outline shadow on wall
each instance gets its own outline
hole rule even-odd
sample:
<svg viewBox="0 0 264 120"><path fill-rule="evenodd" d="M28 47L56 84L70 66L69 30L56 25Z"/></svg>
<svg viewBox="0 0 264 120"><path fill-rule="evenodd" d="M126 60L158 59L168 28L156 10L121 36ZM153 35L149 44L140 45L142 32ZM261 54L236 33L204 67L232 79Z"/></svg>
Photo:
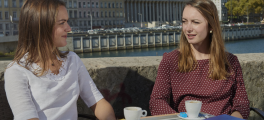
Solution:
<svg viewBox="0 0 264 120"><path fill-rule="evenodd" d="M4 72L0 72L0 120L11 120L13 119L13 115L10 107L8 103L4 87Z"/></svg>
<svg viewBox="0 0 264 120"><path fill-rule="evenodd" d="M132 67L128 68L122 67L111 67L99 69L97 71L89 70L88 70L95 83L107 101L109 101L113 107L117 118L124 118L124 116L123 111L124 107L132 106L136 106L140 107L148 112L148 115L151 115L149 109L149 101L153 86L154 86L154 81L156 77L156 68L155 66L151 67L147 66L149 67ZM78 105L78 113L93 114L85 105L85 103L80 99L79 98ZM143 73L145 75L140 75L139 73Z"/></svg>

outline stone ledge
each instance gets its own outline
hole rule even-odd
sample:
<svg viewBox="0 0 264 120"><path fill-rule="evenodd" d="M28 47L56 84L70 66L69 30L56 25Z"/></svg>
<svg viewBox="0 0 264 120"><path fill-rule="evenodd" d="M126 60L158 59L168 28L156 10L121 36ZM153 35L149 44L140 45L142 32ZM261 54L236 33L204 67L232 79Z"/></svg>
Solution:
<svg viewBox="0 0 264 120"><path fill-rule="evenodd" d="M148 103L149 103L150 96L156 77L158 66L163 56L155 56L153 57L120 57L98 58L82 58L82 60L98 88L107 100L111 103L114 108L117 117L122 118L123 116L123 108L127 106L139 106L148 111L148 115L150 115ZM252 53L250 54L236 54L240 62L242 68L245 85L248 95L250 102L250 106L258 108L264 111L264 53ZM10 61L0 61L0 93L4 93L4 87L3 89L4 81L3 77L5 68ZM90 110L85 105L83 101L79 98L78 103L78 112L83 113L92 114ZM250 120L256 120L260 119L257 114L252 113L250 116ZM0 103L4 103L8 104L6 100L0 101Z"/></svg>

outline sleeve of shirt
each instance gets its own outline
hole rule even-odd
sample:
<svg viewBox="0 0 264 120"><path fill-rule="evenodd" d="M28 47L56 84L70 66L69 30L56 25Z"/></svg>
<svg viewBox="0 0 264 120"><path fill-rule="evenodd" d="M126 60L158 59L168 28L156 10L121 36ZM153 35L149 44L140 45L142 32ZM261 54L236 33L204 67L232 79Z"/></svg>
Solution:
<svg viewBox="0 0 264 120"><path fill-rule="evenodd" d="M13 65L5 71L5 77L4 75L5 81L5 89L7 98L10 106L12 110L14 116L14 120L27 120L33 118L39 118L38 115L35 105L32 99L31 92L29 88L28 79L24 71L26 71L26 69L22 68L19 66Z"/></svg>
<svg viewBox="0 0 264 120"><path fill-rule="evenodd" d="M170 96L171 92L171 88L170 77L169 72L170 74L170 66L167 53L164 53L163 58L159 66L157 75L154 87L153 88L152 93L150 97L150 103L149 101L150 111L152 115L170 114L175 113L177 112L171 108L167 102Z"/></svg>
<svg viewBox="0 0 264 120"><path fill-rule="evenodd" d="M89 74L85 66L79 57L76 54L77 59L78 69L78 75L80 90L80 95L81 97L88 107L90 107L96 103L103 98L102 94L100 92L97 88L95 84Z"/></svg>
<svg viewBox="0 0 264 120"><path fill-rule="evenodd" d="M236 78L235 92L234 91L233 106L231 112L232 114L235 111L237 111L242 115L244 119L247 119L249 116L250 111L249 102L247 94L244 83L243 79L242 70L239 62L236 56L234 57L234 61L233 65L234 64L236 68L235 67L234 73L236 77L235 80Z"/></svg>

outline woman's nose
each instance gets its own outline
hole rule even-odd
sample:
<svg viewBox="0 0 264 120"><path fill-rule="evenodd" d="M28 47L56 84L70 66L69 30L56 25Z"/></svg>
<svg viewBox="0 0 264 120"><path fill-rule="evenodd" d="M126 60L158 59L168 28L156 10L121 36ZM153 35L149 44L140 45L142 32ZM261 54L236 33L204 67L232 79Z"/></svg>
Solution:
<svg viewBox="0 0 264 120"><path fill-rule="evenodd" d="M192 25L193 24L190 23L186 24L186 30L187 32L191 32L193 29Z"/></svg>

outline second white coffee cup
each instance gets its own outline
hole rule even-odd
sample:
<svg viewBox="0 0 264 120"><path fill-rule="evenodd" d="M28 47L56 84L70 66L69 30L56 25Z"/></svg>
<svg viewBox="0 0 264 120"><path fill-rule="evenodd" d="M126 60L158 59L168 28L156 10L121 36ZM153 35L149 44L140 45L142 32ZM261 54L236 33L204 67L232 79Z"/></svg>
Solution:
<svg viewBox="0 0 264 120"><path fill-rule="evenodd" d="M124 115L126 120L140 120L140 117L145 117L147 115L147 111L146 110L142 110L142 108L138 107L125 107L124 110Z"/></svg>
<svg viewBox="0 0 264 120"><path fill-rule="evenodd" d="M193 100L187 100L186 102L185 100L185 105L186 111L188 118L197 118L199 114L201 109L202 103L201 101Z"/></svg>

